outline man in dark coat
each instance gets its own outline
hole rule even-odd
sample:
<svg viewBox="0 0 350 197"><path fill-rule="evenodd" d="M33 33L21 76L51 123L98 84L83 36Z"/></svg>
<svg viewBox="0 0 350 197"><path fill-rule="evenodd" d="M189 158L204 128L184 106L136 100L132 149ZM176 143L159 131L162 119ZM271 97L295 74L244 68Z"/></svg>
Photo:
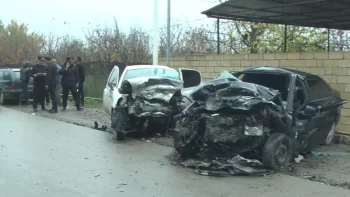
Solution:
<svg viewBox="0 0 350 197"><path fill-rule="evenodd" d="M78 99L80 99L81 108L82 107L84 107L84 88L85 74L85 70L81 62L82 61L81 57L76 57L75 59L75 63L78 69L80 82L79 84L78 91Z"/></svg>
<svg viewBox="0 0 350 197"><path fill-rule="evenodd" d="M52 109L48 111L50 112L48 113L56 113L58 112L57 108L56 93L56 83L57 71L56 64L57 64L55 59L51 59L48 64L47 67L46 81L45 85L45 89L48 90L49 93L52 101Z"/></svg>
<svg viewBox="0 0 350 197"><path fill-rule="evenodd" d="M79 73L77 68L73 63L73 62L70 58L66 58L66 63L64 64L59 72L62 76L62 82L63 102L63 107L62 111L66 111L68 97L69 91L71 91L73 99L75 100L75 105L78 111L81 109L80 106L80 99L78 99L77 93L77 89L79 86Z"/></svg>
<svg viewBox="0 0 350 197"><path fill-rule="evenodd" d="M47 90L46 89L45 94L46 105L49 105L50 101L50 97L49 90ZM45 64L46 67L46 69L50 60L51 62L51 57L47 56L43 58L45 58L44 66Z"/></svg>
<svg viewBox="0 0 350 197"><path fill-rule="evenodd" d="M20 103L18 104L22 105L23 103L23 99L25 100L25 104L28 105L29 103L28 86L30 78L30 64L29 62L25 62L20 71L20 73L21 87L22 91L20 95Z"/></svg>
<svg viewBox="0 0 350 197"><path fill-rule="evenodd" d="M33 102L33 106L34 112L37 112L37 104L40 103L42 110L46 110L45 107L45 97L46 89L45 91L46 72L46 66L44 65L45 61L44 57L38 56L39 62L35 65L33 66L32 71L32 76L34 80L34 89L33 93L34 95Z"/></svg>

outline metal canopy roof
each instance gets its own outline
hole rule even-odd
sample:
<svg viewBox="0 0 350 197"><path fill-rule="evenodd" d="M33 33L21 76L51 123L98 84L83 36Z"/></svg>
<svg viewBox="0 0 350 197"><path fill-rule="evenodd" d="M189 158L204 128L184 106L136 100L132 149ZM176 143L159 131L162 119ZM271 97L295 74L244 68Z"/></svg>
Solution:
<svg viewBox="0 0 350 197"><path fill-rule="evenodd" d="M201 13L204 14L211 18L215 18L254 22L290 25L299 26L336 29L350 30L350 0L229 0Z"/></svg>

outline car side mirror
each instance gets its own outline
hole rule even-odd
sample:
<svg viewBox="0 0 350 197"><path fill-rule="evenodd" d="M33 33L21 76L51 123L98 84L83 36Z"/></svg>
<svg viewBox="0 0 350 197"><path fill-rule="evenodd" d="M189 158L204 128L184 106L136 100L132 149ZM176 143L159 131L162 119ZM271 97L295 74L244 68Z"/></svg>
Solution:
<svg viewBox="0 0 350 197"><path fill-rule="evenodd" d="M201 73L199 71L191 69L180 69L180 70L182 77L183 83L184 81L183 88L186 88L195 87L201 84L202 78Z"/></svg>
<svg viewBox="0 0 350 197"><path fill-rule="evenodd" d="M301 111L302 115L307 117L311 117L316 116L317 113L319 109L309 105L306 105L304 109L304 110Z"/></svg>

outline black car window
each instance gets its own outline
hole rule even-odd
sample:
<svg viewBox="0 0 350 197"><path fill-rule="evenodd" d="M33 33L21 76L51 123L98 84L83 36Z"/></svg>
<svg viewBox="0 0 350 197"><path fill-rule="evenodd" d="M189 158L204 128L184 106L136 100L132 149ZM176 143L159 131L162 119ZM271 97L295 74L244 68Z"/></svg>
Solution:
<svg viewBox="0 0 350 197"><path fill-rule="evenodd" d="M310 79L307 79L308 87L309 96L309 100L312 101L320 99L324 97L326 97L330 95L330 90L329 88L322 79L314 78Z"/></svg>
<svg viewBox="0 0 350 197"><path fill-rule="evenodd" d="M280 74L260 73L242 73L242 74L238 76L236 74L236 77L244 82L252 83L261 85L270 88L277 90L281 93L282 99L282 100L286 101L288 96L288 92L290 81L288 75Z"/></svg>

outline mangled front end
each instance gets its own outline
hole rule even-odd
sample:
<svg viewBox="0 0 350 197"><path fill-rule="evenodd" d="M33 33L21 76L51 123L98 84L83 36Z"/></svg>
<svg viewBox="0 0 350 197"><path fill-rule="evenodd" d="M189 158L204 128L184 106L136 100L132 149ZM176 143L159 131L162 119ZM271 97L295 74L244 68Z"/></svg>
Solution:
<svg viewBox="0 0 350 197"><path fill-rule="evenodd" d="M166 132L171 123L173 115L180 112L183 108L181 103L182 99L181 91L182 87L182 82L177 80L158 78L137 78L123 81L119 90L118 90L123 96L122 100L119 102L117 107L113 110L112 119L112 126L118 136L119 139L123 138L126 133L136 133L142 135L151 132L160 132L158 133Z"/></svg>
<svg viewBox="0 0 350 197"><path fill-rule="evenodd" d="M185 157L201 156L208 159L223 158L232 158L238 155L249 155L252 157L262 159L264 144L269 136L276 132L284 132L284 135L291 136L290 130L288 126L290 121L282 106L282 102L278 91L254 84L224 79L219 79L210 82L196 90L191 97L196 101L183 112L182 116L178 121L175 130L176 135L174 139L174 143L176 151Z"/></svg>

